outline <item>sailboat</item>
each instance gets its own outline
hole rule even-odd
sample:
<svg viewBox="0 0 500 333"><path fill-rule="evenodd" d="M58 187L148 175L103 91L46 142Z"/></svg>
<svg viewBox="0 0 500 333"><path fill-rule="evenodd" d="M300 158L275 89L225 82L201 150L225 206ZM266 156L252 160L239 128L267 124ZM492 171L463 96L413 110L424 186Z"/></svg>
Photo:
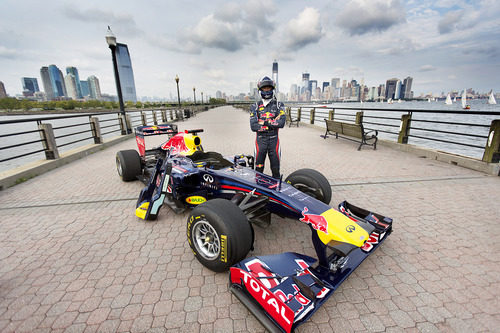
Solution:
<svg viewBox="0 0 500 333"><path fill-rule="evenodd" d="M447 105L451 105L452 103L451 97L449 93L448 94L446 98L445 104Z"/></svg>
<svg viewBox="0 0 500 333"><path fill-rule="evenodd" d="M462 94L461 101L463 110L464 109L470 109L470 105L467 104L466 97L466 90L464 90Z"/></svg>
<svg viewBox="0 0 500 333"><path fill-rule="evenodd" d="M431 99L429 97L428 100L429 104L431 101Z"/></svg>
<svg viewBox="0 0 500 333"><path fill-rule="evenodd" d="M453 102L456 102L456 95L453 100Z"/></svg>
<svg viewBox="0 0 500 333"><path fill-rule="evenodd" d="M490 95L488 100L488 104L497 104L496 100L492 91L490 91Z"/></svg>

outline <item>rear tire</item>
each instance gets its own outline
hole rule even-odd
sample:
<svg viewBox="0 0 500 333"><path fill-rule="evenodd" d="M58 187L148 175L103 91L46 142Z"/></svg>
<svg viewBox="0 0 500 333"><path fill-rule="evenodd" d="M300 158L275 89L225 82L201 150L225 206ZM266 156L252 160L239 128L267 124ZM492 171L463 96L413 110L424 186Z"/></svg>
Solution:
<svg viewBox="0 0 500 333"><path fill-rule="evenodd" d="M227 270L233 265L245 258L252 246L252 232L251 227L244 213L233 202L223 199L213 199L202 204L193 209L188 219L187 226L187 235L189 244L195 256L201 264L213 271L218 272L222 272Z"/></svg>
<svg viewBox="0 0 500 333"><path fill-rule="evenodd" d="M285 180L286 183L290 184L302 192L307 194L321 201L326 204L329 204L331 199L332 193L331 186L330 184L324 175L317 171L312 169L299 169L289 175Z"/></svg>
<svg viewBox="0 0 500 333"><path fill-rule="evenodd" d="M116 163L117 171L119 175L123 181L131 181L136 180L138 176L142 174L142 170L141 161L139 154L134 150L121 150L116 155Z"/></svg>

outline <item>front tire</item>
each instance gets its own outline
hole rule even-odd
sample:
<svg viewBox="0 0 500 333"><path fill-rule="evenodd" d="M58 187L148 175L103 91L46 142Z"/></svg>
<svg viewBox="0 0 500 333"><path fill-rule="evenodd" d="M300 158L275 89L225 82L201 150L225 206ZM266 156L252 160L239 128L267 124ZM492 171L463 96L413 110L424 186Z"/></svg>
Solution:
<svg viewBox="0 0 500 333"><path fill-rule="evenodd" d="M330 204L332 193L331 186L330 184L324 175L317 171L312 169L299 169L289 175L285 180L286 183L290 184L302 192L305 193L314 198L321 201L326 204Z"/></svg>
<svg viewBox="0 0 500 333"><path fill-rule="evenodd" d="M231 266L245 258L249 251L252 245L252 231L247 219L243 212L233 202L223 199L213 199L202 204L193 209L188 219L187 226L187 235L189 244L195 256L201 264L213 271L218 272L222 272L228 270Z"/></svg>
<svg viewBox="0 0 500 333"><path fill-rule="evenodd" d="M121 150L116 155L116 165L117 171L119 175L123 181L129 181L136 180L137 176L141 175L142 171L141 159L137 151L133 150Z"/></svg>

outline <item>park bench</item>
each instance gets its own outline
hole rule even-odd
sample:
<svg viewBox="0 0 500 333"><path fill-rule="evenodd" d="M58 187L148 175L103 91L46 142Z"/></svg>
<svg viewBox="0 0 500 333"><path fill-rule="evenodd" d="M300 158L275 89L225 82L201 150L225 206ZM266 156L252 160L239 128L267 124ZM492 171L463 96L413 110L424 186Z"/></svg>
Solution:
<svg viewBox="0 0 500 333"><path fill-rule="evenodd" d="M291 111L289 110L287 110L286 115L286 124L287 122L290 128L292 124L295 124L298 128L300 121L300 114L299 112L297 118L292 118Z"/></svg>
<svg viewBox="0 0 500 333"><path fill-rule="evenodd" d="M352 141L360 143L358 150L359 151L363 145L367 145L372 146L376 149L378 131L374 130L365 132L363 125L361 122L359 124L347 123L333 120L325 119L326 125L326 130L325 135L320 136L326 139L328 136L328 134L333 135L338 139L340 137ZM374 132L374 134L369 135L369 134Z"/></svg>

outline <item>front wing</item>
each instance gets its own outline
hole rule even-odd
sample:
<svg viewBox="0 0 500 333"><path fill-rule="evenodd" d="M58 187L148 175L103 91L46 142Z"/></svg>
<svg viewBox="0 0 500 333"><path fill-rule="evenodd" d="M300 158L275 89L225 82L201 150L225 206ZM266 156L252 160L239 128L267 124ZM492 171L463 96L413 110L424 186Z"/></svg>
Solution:
<svg viewBox="0 0 500 333"><path fill-rule="evenodd" d="M230 290L270 332L290 332L309 319L343 282L387 237L391 233L392 227L383 232L373 231L365 245L350 252L340 266L334 272L328 268L318 265L312 266L317 260L311 257L300 254L288 252L276 255L262 256L247 258L230 268Z"/></svg>

